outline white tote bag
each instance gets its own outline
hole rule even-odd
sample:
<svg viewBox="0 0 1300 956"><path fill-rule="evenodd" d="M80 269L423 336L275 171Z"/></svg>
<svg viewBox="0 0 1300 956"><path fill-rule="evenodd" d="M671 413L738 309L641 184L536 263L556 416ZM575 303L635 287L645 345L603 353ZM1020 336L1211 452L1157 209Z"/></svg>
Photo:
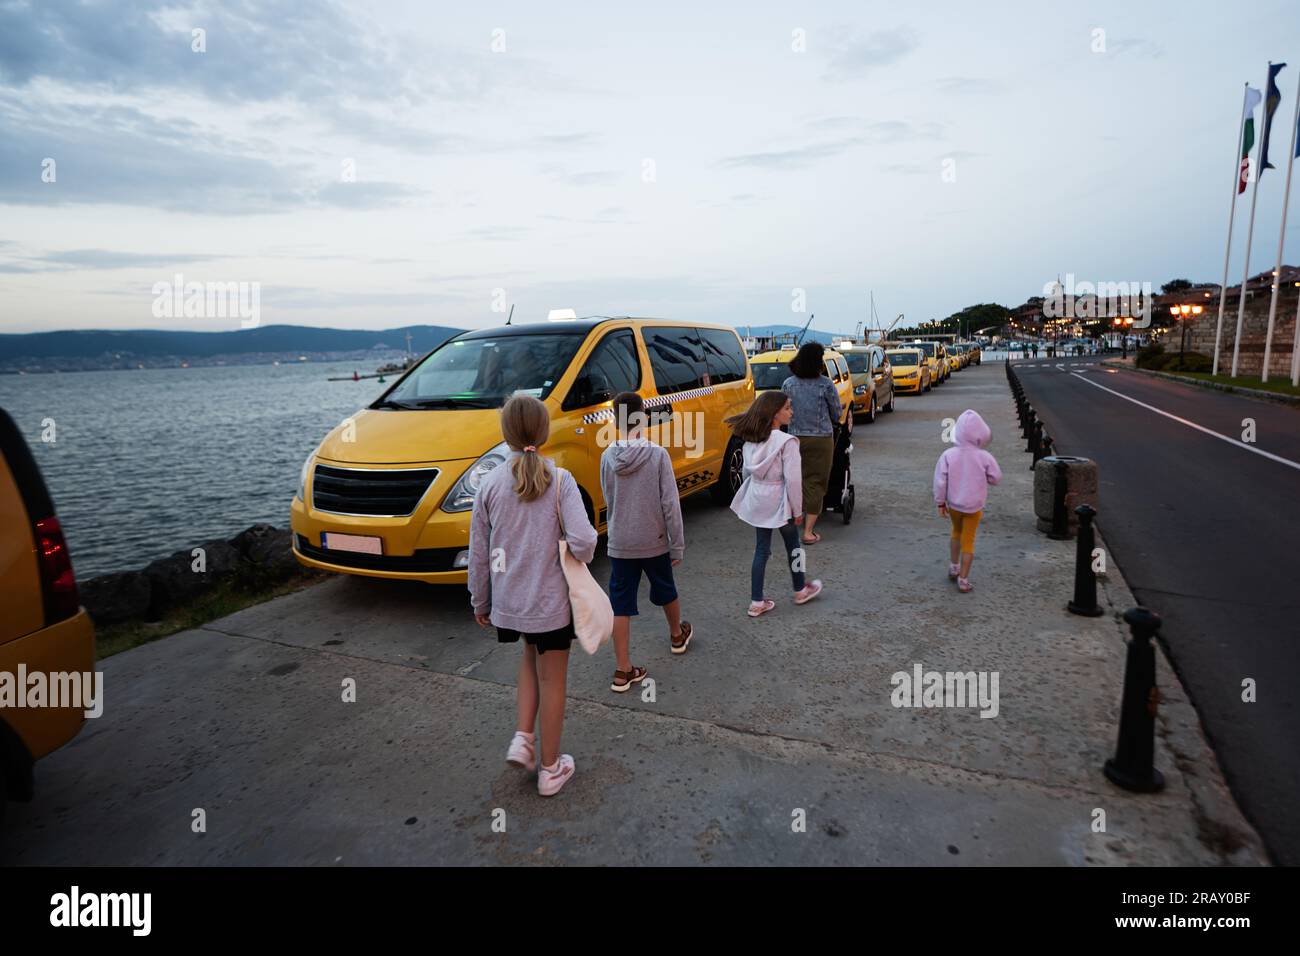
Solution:
<svg viewBox="0 0 1300 956"><path fill-rule="evenodd" d="M560 535L558 543L560 563L568 586L574 630L581 646L590 655L594 655L611 636L614 616L609 598L593 577L588 566L569 553L560 504L560 469L555 471L557 517L559 521Z"/></svg>

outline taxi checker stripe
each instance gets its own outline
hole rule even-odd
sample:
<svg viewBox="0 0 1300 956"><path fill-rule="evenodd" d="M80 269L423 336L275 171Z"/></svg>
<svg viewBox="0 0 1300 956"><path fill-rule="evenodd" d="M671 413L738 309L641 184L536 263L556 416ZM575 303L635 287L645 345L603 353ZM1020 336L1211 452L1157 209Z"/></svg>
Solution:
<svg viewBox="0 0 1300 956"><path fill-rule="evenodd" d="M714 386L708 386L703 388L693 389L661 396L652 397L644 400L644 405L647 409L678 401L690 399L712 394L716 391ZM614 419L612 407L595 412L584 414L582 420L584 424L593 424L601 421Z"/></svg>

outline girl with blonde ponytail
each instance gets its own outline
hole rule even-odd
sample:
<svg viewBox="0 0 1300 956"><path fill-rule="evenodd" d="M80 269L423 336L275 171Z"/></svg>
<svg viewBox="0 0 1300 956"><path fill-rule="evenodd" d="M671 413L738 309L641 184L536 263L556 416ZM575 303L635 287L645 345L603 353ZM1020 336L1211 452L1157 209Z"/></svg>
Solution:
<svg viewBox="0 0 1300 956"><path fill-rule="evenodd" d="M482 480L471 518L468 577L473 613L480 626L495 625L500 643L524 641L518 674L517 729L507 750L507 763L538 773L538 792L545 797L557 793L576 772L572 756L560 753L570 643L575 639L567 583L561 568L557 543L563 533L571 554L588 564L594 556L597 535L588 518L580 490L572 475L539 454L549 436L550 413L543 401L520 394L507 401L501 413L502 435L511 452L507 467L495 467ZM540 761L535 730L540 728Z"/></svg>

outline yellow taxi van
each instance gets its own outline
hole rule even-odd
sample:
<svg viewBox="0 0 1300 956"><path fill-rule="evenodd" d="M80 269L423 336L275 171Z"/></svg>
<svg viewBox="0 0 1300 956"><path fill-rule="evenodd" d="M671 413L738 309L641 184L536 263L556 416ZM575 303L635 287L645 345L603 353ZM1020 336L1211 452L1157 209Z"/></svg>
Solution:
<svg viewBox="0 0 1300 956"><path fill-rule="evenodd" d="M743 477L743 451L722 420L745 410L754 398L754 384L739 335L728 326L654 319L604 317L512 325L457 334L424 357L367 407L332 430L304 462L291 510L294 554L302 565L336 572L438 583L464 583L466 578L471 510L483 477L509 457L499 429L499 409L512 394L525 393L542 400L551 411L550 438L540 452L574 475L594 526L604 530L606 510L599 479L599 460L613 433L612 398L621 391L637 391L659 421L647 436L668 449L682 497L709 488L718 503L729 503Z"/></svg>
<svg viewBox="0 0 1300 956"><path fill-rule="evenodd" d="M756 354L749 360L756 391L780 390L784 382L791 374L788 363L797 355L798 346L790 345L780 349ZM846 358L837 350L827 347L823 355L825 373L835 386L842 409L842 415L838 424L845 426L851 435L853 427L854 380Z"/></svg>
<svg viewBox="0 0 1300 956"><path fill-rule="evenodd" d="M31 800L35 762L77 736L86 718L82 706L10 706L10 692L25 693L27 688L19 685L18 675L46 674L46 683L51 686L55 675L83 675L94 671L95 644L93 623L80 603L67 545L49 493L31 451L11 417L0 409L0 609L0 678L8 687L0 696L0 819L8 799Z"/></svg>

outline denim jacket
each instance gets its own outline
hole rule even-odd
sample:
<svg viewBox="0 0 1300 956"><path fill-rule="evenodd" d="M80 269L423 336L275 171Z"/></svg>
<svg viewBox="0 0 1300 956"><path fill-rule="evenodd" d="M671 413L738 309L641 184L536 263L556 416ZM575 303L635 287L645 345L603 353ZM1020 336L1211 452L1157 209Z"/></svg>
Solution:
<svg viewBox="0 0 1300 956"><path fill-rule="evenodd" d="M842 407L834 384L825 375L812 379L803 379L792 375L783 382L782 390L791 399L793 414L788 433L798 436L832 436L834 424L839 422L842 412Z"/></svg>

